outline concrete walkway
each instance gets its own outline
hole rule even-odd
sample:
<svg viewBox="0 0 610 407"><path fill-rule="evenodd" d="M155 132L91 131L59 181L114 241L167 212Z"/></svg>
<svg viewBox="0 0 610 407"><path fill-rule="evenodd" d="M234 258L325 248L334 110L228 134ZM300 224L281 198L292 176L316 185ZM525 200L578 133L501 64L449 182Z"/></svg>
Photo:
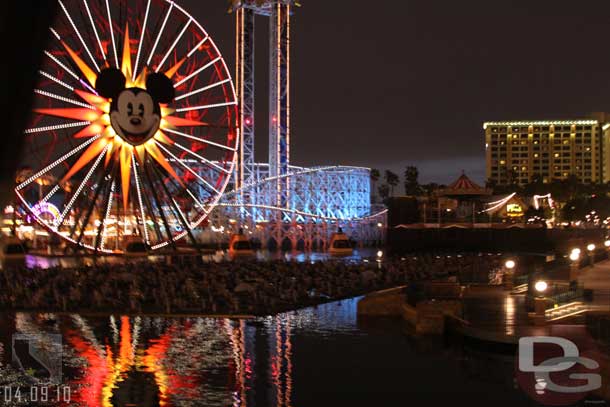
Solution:
<svg viewBox="0 0 610 407"><path fill-rule="evenodd" d="M463 298L464 312L464 320L468 321L468 325L464 330L464 334L481 339L497 342L511 343L516 344L521 336L540 336L551 335L555 329L551 326L534 326L529 320L525 302L525 295L512 295L501 287L489 287L491 288L469 294Z"/></svg>
<svg viewBox="0 0 610 407"><path fill-rule="evenodd" d="M579 271L578 282L584 285L584 289L593 289L593 301L595 305L607 305L610 309L610 260L605 260L595 264L591 267L585 267Z"/></svg>
<svg viewBox="0 0 610 407"><path fill-rule="evenodd" d="M491 287L471 292L464 297L463 302L464 308L463 319L468 322L468 330L473 336L484 337L494 340L516 343L521 336L551 335L568 330L573 334L583 329L582 325L560 325L534 326L529 319L525 303L525 295L512 295L501 287ZM610 311L610 259L580 270L578 280L585 289L593 289L593 304L596 308Z"/></svg>

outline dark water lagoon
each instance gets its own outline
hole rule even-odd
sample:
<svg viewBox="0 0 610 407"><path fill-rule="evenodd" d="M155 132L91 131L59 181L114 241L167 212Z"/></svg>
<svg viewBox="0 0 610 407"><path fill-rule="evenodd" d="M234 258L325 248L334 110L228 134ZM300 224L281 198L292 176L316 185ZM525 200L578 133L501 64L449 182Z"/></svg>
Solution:
<svg viewBox="0 0 610 407"><path fill-rule="evenodd" d="M109 406L230 406L273 407L455 405L473 405L512 406L535 405L519 390L515 389L513 379L514 357L448 347L440 341L410 339L398 322L367 324L358 321L356 316L357 298L271 317L243 320L200 318L168 318L113 316L89 317L74 315L34 314L19 313L3 316L1 323L2 361L0 404L8 405ZM45 376L45 369L36 366L40 359L45 366L53 366L53 356L61 352L62 385L45 389L35 385L38 401L47 393L47 404L30 400L34 395L24 374L15 370L14 352L32 374ZM13 346L14 334L40 339L30 348ZM60 338L61 346L55 350L52 343L54 338ZM20 400L16 398L16 389L20 390Z"/></svg>

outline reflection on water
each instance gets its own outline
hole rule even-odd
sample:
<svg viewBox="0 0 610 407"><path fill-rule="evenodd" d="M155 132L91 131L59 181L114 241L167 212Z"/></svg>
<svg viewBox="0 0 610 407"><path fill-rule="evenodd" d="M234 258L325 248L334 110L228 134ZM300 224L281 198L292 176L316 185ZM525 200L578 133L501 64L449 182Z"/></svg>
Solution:
<svg viewBox="0 0 610 407"><path fill-rule="evenodd" d="M33 334L62 334L64 350L64 382L72 389L71 405L112 407L128 405L149 406L228 406L292 406L293 361L292 330L305 330L323 335L355 329L355 299L338 306L314 308L299 312L252 320L240 320L197 318L160 318L116 316L87 318L79 315L32 314L18 313L10 318L14 324L2 325L2 343L10 343L10 333ZM2 385L6 385L6 377L2 377ZM3 355L5 365L10 361Z"/></svg>
<svg viewBox="0 0 610 407"><path fill-rule="evenodd" d="M61 267L65 268L72 267L91 266L95 264L121 264L126 261L126 257L116 256L101 256L97 257L79 256L49 256L27 255L24 260L7 262L2 264L3 267L13 267L42 268ZM353 255L337 257L324 252L301 252L297 251L287 252L256 251L256 260L261 261L280 260L301 262L316 261L322 261L332 259L339 259L348 262L359 262L371 257L375 256L377 249L371 249L366 248L355 250ZM205 262L220 262L233 260L226 251L218 251L212 254L207 254L199 256ZM156 255L150 256L129 258L129 261L145 260L151 262L164 262L168 261L168 256ZM239 260L249 260L247 257Z"/></svg>
<svg viewBox="0 0 610 407"><path fill-rule="evenodd" d="M20 313L0 318L0 341L5 349L10 346L12 333L60 334L63 339L64 382L72 391L72 406L240 406L261 407L384 406L405 405L405 400L427 400L431 406L445 401L468 402L483 391L495 406L528 404L512 387L512 361L502 361L502 370L486 357L479 365L470 363L471 357L457 356L430 340L409 341L396 322L386 325L362 325L356 318L357 298L270 317L246 320L109 316L105 317ZM489 375L479 373L486 368L497 373L510 385L487 382ZM15 381L3 367L0 386ZM4 367L10 362L9 351L2 355ZM475 373L469 372L473 365L477 367Z"/></svg>

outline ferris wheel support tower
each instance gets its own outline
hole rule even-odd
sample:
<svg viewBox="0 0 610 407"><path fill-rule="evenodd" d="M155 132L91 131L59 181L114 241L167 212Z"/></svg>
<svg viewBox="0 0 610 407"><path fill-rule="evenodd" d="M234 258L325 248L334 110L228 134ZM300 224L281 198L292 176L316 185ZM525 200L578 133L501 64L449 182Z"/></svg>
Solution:
<svg viewBox="0 0 610 407"><path fill-rule="evenodd" d="M237 49L236 59L237 71L236 79L240 106L240 124L242 139L237 184L238 188L253 183L255 179L254 141L255 137L254 115L255 111L255 16L261 15L269 18L270 59L269 67L269 177L276 178L274 204L281 208L289 205L290 178L284 176L289 173L290 157L290 19L293 8L300 5L294 0L234 0L231 9L236 11ZM244 203L252 199L248 197L243 197Z"/></svg>

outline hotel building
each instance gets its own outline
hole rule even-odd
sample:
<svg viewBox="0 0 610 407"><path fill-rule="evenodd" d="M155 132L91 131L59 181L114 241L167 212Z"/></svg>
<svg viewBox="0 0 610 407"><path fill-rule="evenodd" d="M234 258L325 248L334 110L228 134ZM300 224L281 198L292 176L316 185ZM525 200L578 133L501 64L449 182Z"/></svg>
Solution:
<svg viewBox="0 0 610 407"><path fill-rule="evenodd" d="M606 113L594 114L595 119L574 120L489 122L484 123L486 150L486 177L497 185L516 184L523 185L538 179L547 184L554 179L565 179L573 174L583 183L604 183L610 181L610 120L606 121Z"/></svg>

